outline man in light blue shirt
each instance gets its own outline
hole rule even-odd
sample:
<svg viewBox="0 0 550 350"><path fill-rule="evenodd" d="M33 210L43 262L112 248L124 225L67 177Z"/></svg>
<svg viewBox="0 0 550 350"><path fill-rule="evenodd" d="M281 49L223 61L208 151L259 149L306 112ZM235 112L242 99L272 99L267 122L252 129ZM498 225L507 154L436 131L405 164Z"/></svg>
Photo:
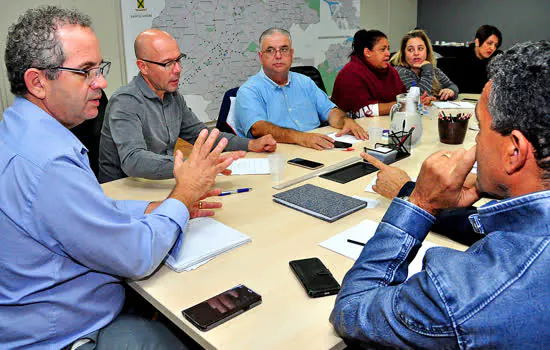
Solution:
<svg viewBox="0 0 550 350"><path fill-rule="evenodd" d="M329 125L342 130L336 136L351 133L358 139L364 140L368 138L367 132L341 110L337 108L309 77L290 71L294 50L291 45L290 33L283 29L271 28L263 32L259 41L261 50L258 54L262 65L260 72L250 78L239 89L236 100L235 115L237 133L243 137L261 137L270 133L277 142L296 144L320 150L333 148L333 140L325 135L314 133L305 133L328 121Z"/></svg>
<svg viewBox="0 0 550 350"><path fill-rule="evenodd" d="M151 274L169 253L179 250L184 229L190 217L210 214L196 210L198 198L220 191L206 192L214 182L216 175L231 163L234 156L220 158L219 154L228 143L223 140L210 152L219 131L213 131L207 140L207 130L202 131L188 160L184 163L180 151L176 157L174 168L176 186L168 198L162 202L116 201L105 196L90 167L86 149L68 129L97 116L101 90L107 86L106 79L110 63L103 61L98 41L90 26L90 18L78 12L49 6L26 11L8 31L5 59L12 93L16 96L14 104L6 110L0 123L0 219L0 321L1 347L50 349L73 348L84 342L83 350L93 344L99 348L136 348L140 346L167 349L182 349L184 345L161 324L120 313L125 300L123 278L138 279Z"/></svg>

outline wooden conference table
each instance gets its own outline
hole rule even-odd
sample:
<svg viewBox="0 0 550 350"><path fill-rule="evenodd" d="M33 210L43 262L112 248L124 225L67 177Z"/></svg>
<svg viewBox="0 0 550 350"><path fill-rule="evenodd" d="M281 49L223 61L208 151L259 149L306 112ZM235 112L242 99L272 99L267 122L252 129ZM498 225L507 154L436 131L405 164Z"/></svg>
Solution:
<svg viewBox="0 0 550 350"><path fill-rule="evenodd" d="M317 177L298 184L310 183L348 195L356 195L382 200L375 209L363 209L333 223L329 223L273 202L272 195L280 191L272 189L270 175L255 175L219 177L215 185L225 190L252 186L253 191L213 199L223 202L223 208L217 210L215 218L251 237L252 242L222 255L193 271L176 273L164 265L147 279L129 283L132 287L177 325L205 348L228 349L319 349L342 348L344 344L334 331L328 320L336 296L310 299L287 264L291 260L313 257L320 258L340 283L352 264L352 260L321 247L319 243L367 219L380 221L391 201L363 190L377 174L373 173L346 184L341 184ZM263 296L262 304L207 332L200 331L183 318L180 311L239 284L244 284ZM451 150L473 146L476 132L468 129L464 145L447 145L439 142L437 120L426 117L423 121L424 132L421 141L413 150L411 156L393 164L405 170L412 176L417 176L423 160L430 154L440 149ZM156 182L127 178L102 185L106 195L116 199L160 200L166 197L174 184L173 179ZM317 151L293 145L279 144L276 152L284 154L287 158L300 157L331 165L357 155L368 142L354 144L355 151ZM374 126L389 127L389 117L376 117L357 120L366 129ZM436 244L462 249L467 247L431 232L426 239ZM289 180L303 175L311 171L299 167L286 165L284 179ZM336 130L325 126L316 132L328 133ZM266 154L249 153L246 157L266 157Z"/></svg>

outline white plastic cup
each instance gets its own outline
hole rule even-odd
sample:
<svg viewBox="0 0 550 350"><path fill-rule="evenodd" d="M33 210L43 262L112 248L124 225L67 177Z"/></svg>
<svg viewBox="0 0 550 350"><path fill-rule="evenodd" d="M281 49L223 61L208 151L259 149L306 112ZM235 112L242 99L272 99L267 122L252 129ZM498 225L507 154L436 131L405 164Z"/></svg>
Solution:
<svg viewBox="0 0 550 350"><path fill-rule="evenodd" d="M284 171L286 164L286 157L281 154L276 153L268 155L268 156L271 178L272 182L276 184L282 181L284 177Z"/></svg>
<svg viewBox="0 0 550 350"><path fill-rule="evenodd" d="M373 148L374 148L376 143L381 143L382 133L383 133L383 129L379 127L371 127L367 129L369 136L369 141Z"/></svg>

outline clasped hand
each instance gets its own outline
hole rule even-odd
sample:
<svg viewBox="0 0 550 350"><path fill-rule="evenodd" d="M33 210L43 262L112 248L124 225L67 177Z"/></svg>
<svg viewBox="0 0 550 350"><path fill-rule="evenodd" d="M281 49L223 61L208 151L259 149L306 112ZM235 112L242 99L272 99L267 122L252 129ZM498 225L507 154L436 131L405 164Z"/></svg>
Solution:
<svg viewBox="0 0 550 350"><path fill-rule="evenodd" d="M424 161L415 188L411 194L410 198L410 202L435 215L442 209L449 208L467 207L473 204L480 198L480 194L476 186L476 176L469 174L475 162L476 155L475 154L476 148L474 145L470 150L460 149L451 153L447 151L440 151L433 154Z"/></svg>

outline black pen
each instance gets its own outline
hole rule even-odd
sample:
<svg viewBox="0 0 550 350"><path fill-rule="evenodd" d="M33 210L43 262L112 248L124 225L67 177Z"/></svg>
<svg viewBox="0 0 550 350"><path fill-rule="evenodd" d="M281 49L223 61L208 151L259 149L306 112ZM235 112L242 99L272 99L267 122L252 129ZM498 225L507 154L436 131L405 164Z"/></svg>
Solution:
<svg viewBox="0 0 550 350"><path fill-rule="evenodd" d="M350 243L362 246L366 245L364 244L366 243L362 243L351 239L347 239L347 242Z"/></svg>

